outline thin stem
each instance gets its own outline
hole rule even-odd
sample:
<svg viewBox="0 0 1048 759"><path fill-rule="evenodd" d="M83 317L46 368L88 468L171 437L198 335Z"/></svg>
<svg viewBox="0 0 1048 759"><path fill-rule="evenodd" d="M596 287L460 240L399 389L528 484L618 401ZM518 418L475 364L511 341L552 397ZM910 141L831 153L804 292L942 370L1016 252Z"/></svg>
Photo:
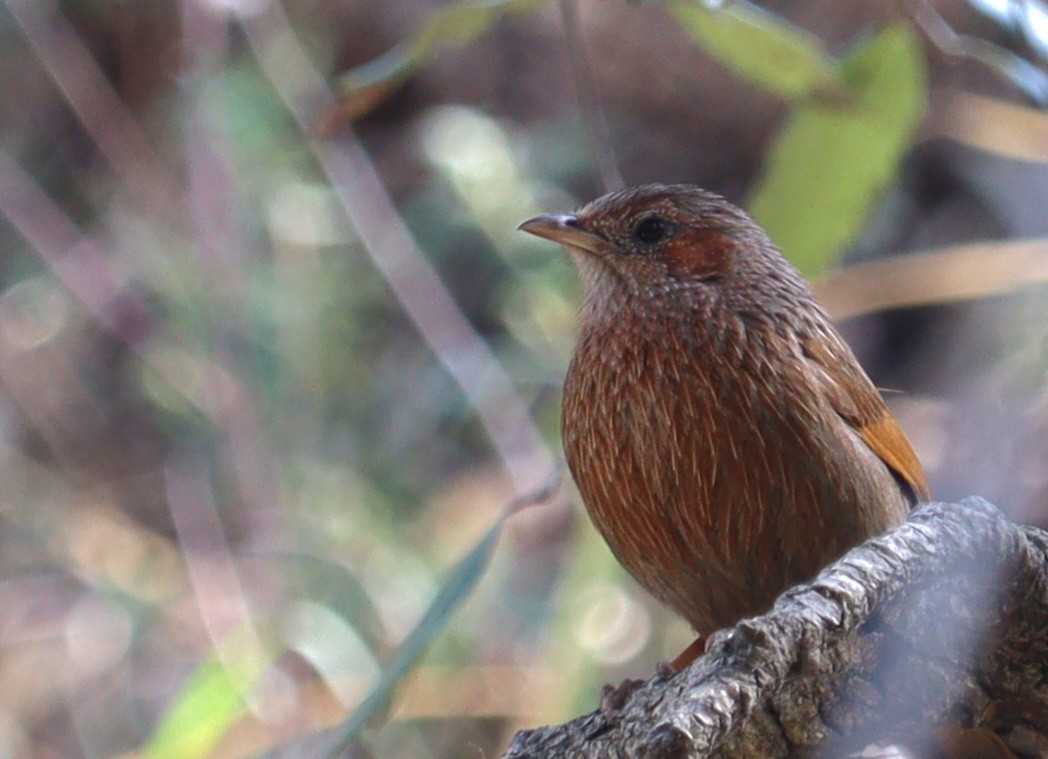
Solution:
<svg viewBox="0 0 1048 759"><path fill-rule="evenodd" d="M600 103L596 84L582 38L575 0L559 0L574 82L584 128L598 167L605 190L609 192L623 188L625 184L618 167L609 129L605 115Z"/></svg>
<svg viewBox="0 0 1048 759"><path fill-rule="evenodd" d="M174 221L179 220L181 195L171 170L154 150L134 117L123 103L85 44L53 0L2 0L40 61L102 155L123 182L126 197L145 205L149 211Z"/></svg>
<svg viewBox="0 0 1048 759"><path fill-rule="evenodd" d="M479 419L519 493L531 493L548 478L555 458L531 417L529 409L488 344L470 324L405 225L365 149L348 126L334 139L310 143L311 150L374 266L383 277L414 326L474 407ZM269 3L264 13L239 19L249 45L260 66L305 135L311 135L314 111L302 105L309 102L315 108L334 101L333 93L300 46L279 3Z"/></svg>
<svg viewBox="0 0 1048 759"><path fill-rule="evenodd" d="M185 103L185 159L187 181L185 204L194 250L203 276L202 286L213 289L207 303L236 298L242 300L248 265L247 246L237 222L237 188L228 157L231 153L228 134L208 126L202 92L206 83L219 75L227 64L230 50L229 21L200 0L181 0L183 70L181 94ZM276 478L277 463L266 436L258 433L264 426L253 392L247 391L221 416L216 417L222 458L244 504L254 541L271 540L283 535ZM225 308L204 310L199 317L207 322L208 354L221 366L234 366L237 360L228 336L236 334L240 326ZM241 377L239 383L248 386L250 379Z"/></svg>
<svg viewBox="0 0 1048 759"><path fill-rule="evenodd" d="M1048 78L1043 70L1024 58L984 39L958 33L928 0L900 0L902 8L935 49L948 58L975 61L995 71L998 75L1011 82L1033 103L1042 108L1048 107Z"/></svg>
<svg viewBox="0 0 1048 759"><path fill-rule="evenodd" d="M840 320L893 309L918 307L972 300L1010 293L1019 289L1048 282L1048 239L1034 239L967 244L862 263L829 273L814 283L816 295L834 318Z"/></svg>
<svg viewBox="0 0 1048 759"><path fill-rule="evenodd" d="M80 231L28 172L24 171L7 153L0 151L0 217L6 218L28 243L74 297L83 304L102 325L136 351L141 351L145 327L154 319L150 309L113 271L103 247L92 238L82 235Z"/></svg>

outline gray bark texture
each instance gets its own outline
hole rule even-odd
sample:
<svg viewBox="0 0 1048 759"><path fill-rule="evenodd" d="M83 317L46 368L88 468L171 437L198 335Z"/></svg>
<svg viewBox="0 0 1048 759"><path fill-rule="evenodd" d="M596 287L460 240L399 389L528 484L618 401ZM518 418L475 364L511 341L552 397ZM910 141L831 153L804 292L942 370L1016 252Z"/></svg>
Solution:
<svg viewBox="0 0 1048 759"><path fill-rule="evenodd" d="M917 509L906 524L849 552L812 581L785 592L768 613L711 636L706 655L672 678L655 677L633 693L622 709L610 717L597 711L564 724L518 732L504 756L508 759L559 757L725 757L750 759L793 756L838 757L851 755L874 743L905 745L920 757L941 751L943 736L975 756L1048 757L1048 533L1013 523L985 500L970 498L958 504L932 503ZM984 743L993 751L975 752Z"/></svg>

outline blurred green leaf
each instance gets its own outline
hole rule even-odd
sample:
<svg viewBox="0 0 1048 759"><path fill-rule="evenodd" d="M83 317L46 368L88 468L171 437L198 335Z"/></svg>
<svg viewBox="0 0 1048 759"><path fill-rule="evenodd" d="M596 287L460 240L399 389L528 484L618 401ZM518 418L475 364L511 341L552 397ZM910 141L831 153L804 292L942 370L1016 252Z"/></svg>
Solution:
<svg viewBox="0 0 1048 759"><path fill-rule="evenodd" d="M745 2L737 1L716 9L711 9L694 0L674 0L669 5L670 10L683 30L707 52L742 77L785 99L800 99L819 92L842 90L844 85L834 59L827 53L818 39L764 10Z"/></svg>
<svg viewBox="0 0 1048 759"><path fill-rule="evenodd" d="M926 68L917 36L909 27L899 24L886 27L876 37L854 50L841 64L841 72L854 96L847 103L835 104L812 101L796 106L766 158L765 169L749 204L751 211L785 253L808 276L825 269L860 232L874 204L893 179L927 103Z"/></svg>
<svg viewBox="0 0 1048 759"><path fill-rule="evenodd" d="M282 552L278 551L268 555L275 566L294 572L303 586L301 596L329 609L339 616L359 634L373 656L381 656L385 649L385 632L380 613L363 584L351 569L331 559L293 551Z"/></svg>
<svg viewBox="0 0 1048 759"><path fill-rule="evenodd" d="M337 84L340 97L339 107L322 118L319 128L322 133L330 133L346 120L357 118L372 109L441 48L466 44L488 29L503 14L525 12L536 8L547 0L475 0L447 5L434 12L423 26L410 38L400 43L382 55L341 75Z"/></svg>
<svg viewBox="0 0 1048 759"><path fill-rule="evenodd" d="M165 714L142 753L143 759L192 759L207 757L216 745L246 710L243 694L252 687L262 673L263 665L259 658L250 653L257 649L253 646L240 647L229 644L226 648L230 655L220 660L217 654L204 661L190 677Z"/></svg>
<svg viewBox="0 0 1048 759"><path fill-rule="evenodd" d="M323 755L334 759L357 738L361 731L387 710L398 684L418 662L434 640L445 628L452 615L471 594L489 564L506 519L514 510L510 509L503 513L486 535L460 562L452 571L425 613L403 642L377 684L349 718L335 730L331 745Z"/></svg>

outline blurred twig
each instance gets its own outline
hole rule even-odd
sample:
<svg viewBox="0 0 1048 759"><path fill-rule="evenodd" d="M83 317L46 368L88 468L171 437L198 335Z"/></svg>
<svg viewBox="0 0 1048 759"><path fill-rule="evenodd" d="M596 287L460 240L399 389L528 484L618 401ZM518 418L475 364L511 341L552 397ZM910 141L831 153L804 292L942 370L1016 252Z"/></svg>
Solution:
<svg viewBox="0 0 1048 759"><path fill-rule="evenodd" d="M843 319L889 309L920 306L974 299L1007 293L1019 288L1048 281L1048 239L970 244L934 251L898 256L852 266L826 275L815 283L816 294L834 318Z"/></svg>
<svg viewBox="0 0 1048 759"><path fill-rule="evenodd" d="M7 153L0 151L0 213L14 226L73 296L106 328L133 348L138 348L144 336L144 329L152 320L146 303L133 295L114 275L99 244L81 234L79 230L46 193Z"/></svg>
<svg viewBox="0 0 1048 759"><path fill-rule="evenodd" d="M185 158L188 185L184 191L190 225L195 236L193 249L199 259L205 285L221 290L224 298L241 290L242 284L237 260L247 247L236 228L236 187L228 164L229 146L221 144L223 133L209 124L202 100L202 88L221 74L229 50L228 21L202 0L181 0L182 65L181 94L184 102Z"/></svg>
<svg viewBox="0 0 1048 759"><path fill-rule="evenodd" d="M986 40L956 32L929 0L900 0L903 10L934 47L947 58L973 60L985 65L1013 83L1032 102L1042 108L1048 107L1048 77L1043 70L1021 57Z"/></svg>
<svg viewBox="0 0 1048 759"><path fill-rule="evenodd" d="M147 351L144 339L154 318L147 304L115 277L100 244L85 236L29 174L5 153L0 152L0 213L10 221L74 297L110 332L124 341L153 372L195 408L214 421L227 410L216 408L218 401L235 402L231 394L209 394L205 397L174 367L162 365ZM3 0L68 102L125 185L124 189L130 197L148 198L149 210L170 216L172 207L181 208L181 194L167 167L150 146L135 121L114 92L85 45L51 0Z"/></svg>
<svg viewBox="0 0 1048 759"><path fill-rule="evenodd" d="M200 616L219 657L224 658L220 642L236 632L239 648L247 647L259 663L265 658L265 649L258 634L236 562L230 551L216 502L209 472L210 463L202 458L189 456L164 467L165 489ZM237 653L238 658L244 659L242 650Z"/></svg>
<svg viewBox="0 0 1048 759"><path fill-rule="evenodd" d="M147 304L117 281L106 261L104 252L95 241L82 235L73 223L53 202L50 198L7 154L0 151L0 214L9 220L67 289L103 327L126 343L139 358L164 382L190 405L213 421L229 411L228 404L238 402L233 393L216 393L214 386L203 388L195 386L178 368L160 362L148 350L144 339L153 318Z"/></svg>
<svg viewBox="0 0 1048 759"><path fill-rule="evenodd" d="M323 109L314 130L325 138L334 136L343 125L361 117L383 102L421 66L443 48L465 45L492 27L495 21L505 15L527 13L547 1L545 0L452 0L429 9L426 21L410 36L380 55L341 74L334 81L340 99L330 108Z"/></svg>
<svg viewBox="0 0 1048 759"><path fill-rule="evenodd" d="M239 393L226 382L214 382L202 388L193 376L185 374L181 367L162 360L152 352L146 338L154 317L147 303L115 277L106 259L105 252L97 242L81 234L79 230L34 180L5 153L0 150L0 213L16 228L69 292L107 330L122 340L151 371L190 405L219 427L221 418L235 413L235 405L244 402ZM231 374L211 362L207 369L226 380Z"/></svg>
<svg viewBox="0 0 1048 759"><path fill-rule="evenodd" d="M27 40L93 141L124 184L127 197L146 206L150 212L169 219L178 217L178 185L169 168L153 149L131 114L123 104L89 50L69 23L54 0L3 0Z"/></svg>
<svg viewBox="0 0 1048 759"><path fill-rule="evenodd" d="M609 128L599 98L596 84L581 33L576 0L559 0L571 65L581 116L588 141L597 163L605 191L609 192L622 189L625 185L617 164Z"/></svg>
<svg viewBox="0 0 1048 759"><path fill-rule="evenodd" d="M466 319L403 222L372 162L349 126L332 140L312 144L312 151L370 257L418 331L475 408L481 422L519 492L529 492L552 469L553 456L530 415L529 409L489 346ZM252 51L265 74L288 107L304 135L311 133L313 111L305 108L304 101L322 109L332 107L333 96L325 80L306 57L280 5L272 2L261 15L240 18Z"/></svg>
<svg viewBox="0 0 1048 759"><path fill-rule="evenodd" d="M181 12L184 62L183 95L186 102L187 119L185 140L188 183L186 190L186 205L195 237L192 249L198 257L205 287L211 287L217 296L210 303L228 299L233 294L240 295L244 289L244 268L248 263L247 248L236 222L236 184L227 163L231 150L225 135L208 126L202 103L202 88L227 64L229 21L201 0L181 0ZM267 437L258 433L262 427L258 412L247 393L238 394L239 402L231 405L230 412L215 419L222 433L218 438L225 464L253 523L252 535L256 540L274 537L279 485L274 481L277 463L266 443ZM236 362L227 337L238 332L234 324L223 323L218 329L208 329L214 343L211 351L223 365L230 366ZM203 318L230 320L228 309L214 309ZM244 385L249 381L239 374L238 381Z"/></svg>
<svg viewBox="0 0 1048 759"><path fill-rule="evenodd" d="M228 544L212 480L212 462L206 453L191 452L164 466L165 490L198 613L214 651L187 680L179 695L168 707L140 755L147 759L166 759L210 756L214 747L243 712L270 662L270 655L258 631L239 567Z"/></svg>
<svg viewBox="0 0 1048 759"><path fill-rule="evenodd" d="M953 91L941 98L940 106L934 114L928 129L928 134L946 137L994 154L1027 161L1048 162L1048 115L1041 110L975 94Z"/></svg>

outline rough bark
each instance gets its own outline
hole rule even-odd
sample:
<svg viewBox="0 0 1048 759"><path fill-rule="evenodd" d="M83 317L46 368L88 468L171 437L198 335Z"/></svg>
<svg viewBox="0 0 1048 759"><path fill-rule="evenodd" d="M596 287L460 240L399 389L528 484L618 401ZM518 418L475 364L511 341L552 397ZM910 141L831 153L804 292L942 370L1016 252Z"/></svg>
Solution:
<svg viewBox="0 0 1048 759"><path fill-rule="evenodd" d="M851 551L812 581L784 593L770 612L712 636L706 655L673 678L654 678L634 693L622 710L610 718L597 711L561 725L519 732L504 757L726 757L845 756L871 743L897 742L922 751L938 727L974 727L997 734L1018 757L1048 757L1048 533L1011 522L989 503L973 498L958 504L932 503L917 510L906 524Z"/></svg>

